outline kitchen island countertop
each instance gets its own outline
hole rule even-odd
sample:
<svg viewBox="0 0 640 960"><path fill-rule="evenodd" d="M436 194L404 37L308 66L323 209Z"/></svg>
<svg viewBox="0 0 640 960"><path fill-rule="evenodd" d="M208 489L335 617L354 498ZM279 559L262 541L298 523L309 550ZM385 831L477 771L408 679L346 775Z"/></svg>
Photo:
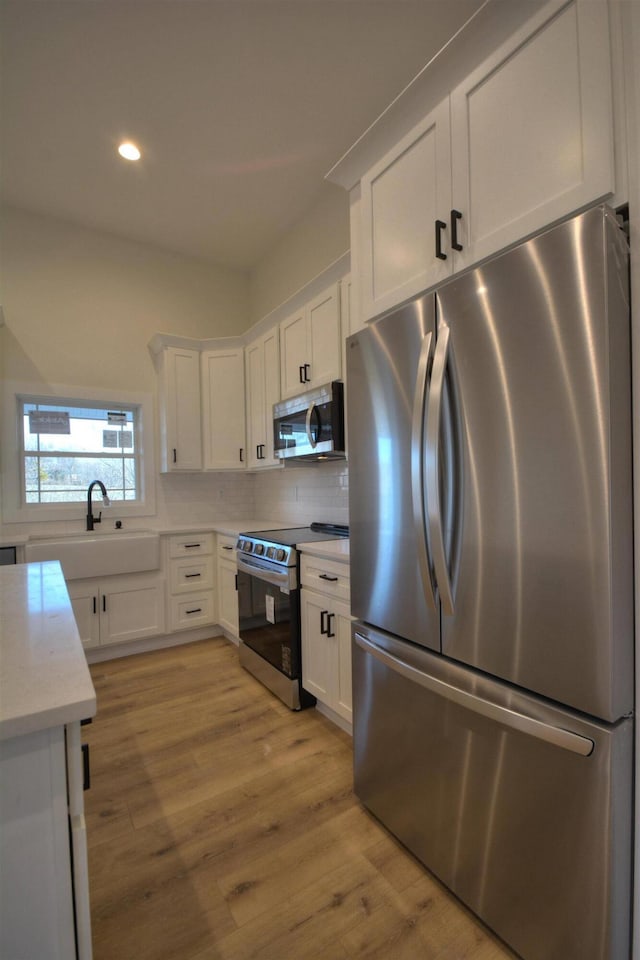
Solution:
<svg viewBox="0 0 640 960"><path fill-rule="evenodd" d="M90 717L96 714L96 696L60 565L57 561L0 566L0 741Z"/></svg>

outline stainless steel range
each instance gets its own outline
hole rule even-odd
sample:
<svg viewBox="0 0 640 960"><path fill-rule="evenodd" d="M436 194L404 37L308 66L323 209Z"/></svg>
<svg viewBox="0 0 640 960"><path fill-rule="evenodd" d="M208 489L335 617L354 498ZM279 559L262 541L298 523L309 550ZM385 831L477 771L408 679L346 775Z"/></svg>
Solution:
<svg viewBox="0 0 640 960"><path fill-rule="evenodd" d="M240 663L291 708L296 710L315 705L315 698L301 687L302 674L300 628L299 563L297 544L348 537L349 531L346 525L314 522L310 526L241 533L236 544L239 606Z"/></svg>

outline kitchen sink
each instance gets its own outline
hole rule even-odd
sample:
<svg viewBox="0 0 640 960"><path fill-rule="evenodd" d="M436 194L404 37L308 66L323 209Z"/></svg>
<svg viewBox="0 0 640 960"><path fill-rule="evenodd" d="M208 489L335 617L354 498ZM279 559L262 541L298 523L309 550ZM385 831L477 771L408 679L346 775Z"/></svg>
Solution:
<svg viewBox="0 0 640 960"><path fill-rule="evenodd" d="M139 530L100 534L92 532L75 535L30 540L25 546L25 558L27 562L57 560L61 563L64 575L67 580L108 576L118 574L125 574L156 569L160 566L160 548L159 535L153 531Z"/></svg>

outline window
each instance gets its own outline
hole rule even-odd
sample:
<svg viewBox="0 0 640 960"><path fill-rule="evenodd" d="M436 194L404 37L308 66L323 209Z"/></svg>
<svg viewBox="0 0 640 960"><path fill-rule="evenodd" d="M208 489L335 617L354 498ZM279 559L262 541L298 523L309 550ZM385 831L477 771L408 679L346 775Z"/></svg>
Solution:
<svg viewBox="0 0 640 960"><path fill-rule="evenodd" d="M102 480L112 501L134 501L139 499L138 426L140 413L135 405L89 403L78 400L53 402L49 399L20 398L22 430L22 491L24 504L76 503L85 500L88 486L94 478Z"/></svg>

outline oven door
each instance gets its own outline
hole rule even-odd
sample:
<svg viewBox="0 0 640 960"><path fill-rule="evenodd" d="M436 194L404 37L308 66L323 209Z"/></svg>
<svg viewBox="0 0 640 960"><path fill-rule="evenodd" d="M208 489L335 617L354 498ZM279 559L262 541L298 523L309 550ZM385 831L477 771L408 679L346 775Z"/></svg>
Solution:
<svg viewBox="0 0 640 960"><path fill-rule="evenodd" d="M299 619L299 593L295 568L278 568L265 561L238 555L237 562L238 574L240 655L241 663L285 702L294 709L299 707L300 652Z"/></svg>

